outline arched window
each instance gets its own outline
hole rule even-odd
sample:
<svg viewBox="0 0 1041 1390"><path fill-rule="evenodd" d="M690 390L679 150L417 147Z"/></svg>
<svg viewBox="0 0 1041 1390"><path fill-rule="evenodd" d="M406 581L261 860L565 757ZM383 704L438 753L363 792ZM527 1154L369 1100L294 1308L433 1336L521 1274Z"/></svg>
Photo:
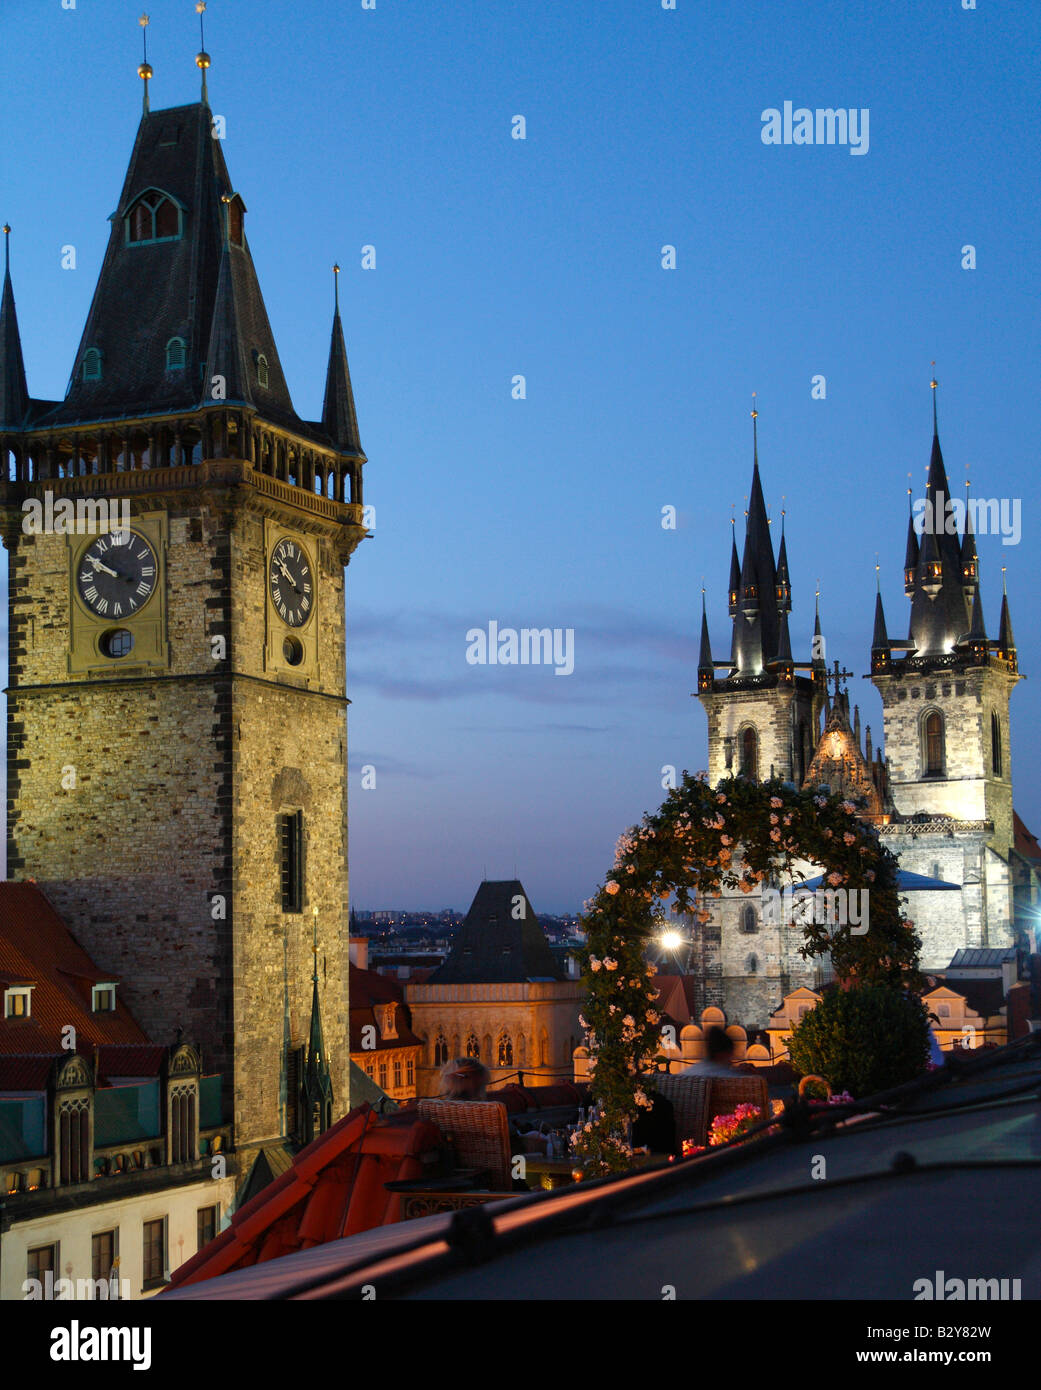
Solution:
<svg viewBox="0 0 1041 1390"><path fill-rule="evenodd" d="M446 1064L449 1059L449 1055L448 1044L443 1032L439 1032L434 1045L434 1066L441 1066Z"/></svg>
<svg viewBox="0 0 1041 1390"><path fill-rule="evenodd" d="M468 1036L466 1044L466 1057L479 1060L480 1056L480 1047L478 1039L475 1033L471 1032Z"/></svg>
<svg viewBox="0 0 1041 1390"><path fill-rule="evenodd" d="M1002 750L1000 722L996 713L991 713L991 741L992 763L993 772L995 776L1002 776Z"/></svg>
<svg viewBox="0 0 1041 1390"><path fill-rule="evenodd" d="M758 922L756 908L751 904L747 904L742 907L741 924L741 929L743 933L750 934L757 932L758 928Z"/></svg>
<svg viewBox="0 0 1041 1390"><path fill-rule="evenodd" d="M747 974L752 975L756 974L758 969L758 959L756 953L751 953L747 958L745 964L745 969Z"/></svg>
<svg viewBox="0 0 1041 1390"><path fill-rule="evenodd" d="M179 238L182 233L182 213L177 203L165 194L155 189L150 189L135 202L125 216L126 240L128 244L138 244Z"/></svg>
<svg viewBox="0 0 1041 1390"><path fill-rule="evenodd" d="M182 370L186 364L186 345L183 339L179 337L173 337L166 343L166 370Z"/></svg>
<svg viewBox="0 0 1041 1390"><path fill-rule="evenodd" d="M753 726L748 726L741 732L740 753L741 763L740 770L742 776L751 779L758 779L758 741L756 731Z"/></svg>
<svg viewBox="0 0 1041 1390"><path fill-rule="evenodd" d="M512 1041L508 1033L503 1033L498 1040L497 1059L497 1063L499 1067L513 1067L513 1046Z"/></svg>
<svg viewBox="0 0 1041 1390"><path fill-rule="evenodd" d="M59 1128L60 1182L72 1184L86 1181L89 1176L87 1169L89 1150L89 1106L87 1100L63 1104L60 1115Z"/></svg>
<svg viewBox="0 0 1041 1390"><path fill-rule="evenodd" d="M269 387L269 372L267 358L262 354L258 354L256 359L257 377L258 385L263 388Z"/></svg>
<svg viewBox="0 0 1041 1390"><path fill-rule="evenodd" d="M102 355L99 349L91 347L84 354L82 366L82 380L87 381L100 380L102 376Z"/></svg>
<svg viewBox="0 0 1041 1390"><path fill-rule="evenodd" d="M942 775L944 768L944 730L943 717L939 711L933 709L925 717L923 722L924 766L925 775Z"/></svg>

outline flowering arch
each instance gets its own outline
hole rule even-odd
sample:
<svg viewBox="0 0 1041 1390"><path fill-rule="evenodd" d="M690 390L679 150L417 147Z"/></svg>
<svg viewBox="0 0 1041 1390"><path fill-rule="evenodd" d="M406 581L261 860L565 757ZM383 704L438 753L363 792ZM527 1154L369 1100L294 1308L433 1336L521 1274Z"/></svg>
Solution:
<svg viewBox="0 0 1041 1390"><path fill-rule="evenodd" d="M799 951L807 959L830 952L836 976L849 981L915 985L920 941L903 917L897 885L897 861L870 823L859 820L853 803L771 779L761 783L733 776L710 788L705 773L693 777L684 771L681 784L670 792L660 808L619 839L614 866L586 908L582 979L589 992L581 1022L587 1031L597 1112L575 1138L574 1153L590 1175L624 1169L631 1164L628 1125L649 1102L639 1082L660 1049L653 977L657 969L644 958L663 904L674 895L676 909L706 922L710 913L703 900L728 888L750 893L768 882L797 880L799 859L821 865L830 888L869 893L870 914L867 932L851 920L834 925L814 914L800 923L805 940Z"/></svg>

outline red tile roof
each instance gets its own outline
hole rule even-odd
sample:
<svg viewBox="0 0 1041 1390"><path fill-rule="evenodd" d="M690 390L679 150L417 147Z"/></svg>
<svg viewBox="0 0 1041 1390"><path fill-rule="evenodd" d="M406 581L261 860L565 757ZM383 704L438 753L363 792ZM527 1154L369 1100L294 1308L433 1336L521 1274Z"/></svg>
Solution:
<svg viewBox="0 0 1041 1390"><path fill-rule="evenodd" d="M1041 848L1036 837L1030 832L1018 814L1014 811L1013 815L1014 837L1014 848L1027 859L1041 860Z"/></svg>
<svg viewBox="0 0 1041 1390"><path fill-rule="evenodd" d="M385 1182L415 1180L424 1174L420 1156L442 1141L437 1127L409 1111L381 1117L366 1103L361 1104L295 1156L291 1167L233 1215L231 1225L172 1274L171 1286L183 1286L400 1220L401 1196L384 1191Z"/></svg>
<svg viewBox="0 0 1041 1390"><path fill-rule="evenodd" d="M0 1091L6 1092L29 1091L41 1091L46 1089L54 1059L49 1056L34 1055L30 1056L4 1055L0 1057Z"/></svg>
<svg viewBox="0 0 1041 1390"><path fill-rule="evenodd" d="M422 1046L422 1040L412 1032L410 1011L404 1001L404 991L397 981L369 970L363 970L351 963L349 967L349 1003L350 1053L386 1050L411 1046ZM376 1010L377 1005L396 1004L396 1037L383 1038ZM362 1029L367 1026L375 1026L377 1043L375 1049L363 1047Z"/></svg>
<svg viewBox="0 0 1041 1390"><path fill-rule="evenodd" d="M116 1011L109 1013L91 1012L91 984L109 980L113 977L103 974L76 941L39 887L31 882L1 882L0 887L0 979L12 982L21 980L34 982L30 1018L0 1018L0 1054L18 1055L35 1054L56 1055L62 1051L63 1029L72 1024L76 1031L76 1051L83 1055L99 1044L148 1044L149 1040L132 1017L116 988Z"/></svg>

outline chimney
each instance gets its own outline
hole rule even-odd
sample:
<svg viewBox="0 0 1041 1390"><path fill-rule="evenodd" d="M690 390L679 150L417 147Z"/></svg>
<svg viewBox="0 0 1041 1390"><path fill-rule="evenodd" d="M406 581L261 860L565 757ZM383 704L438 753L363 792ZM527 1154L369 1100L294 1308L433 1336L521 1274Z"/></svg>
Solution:
<svg viewBox="0 0 1041 1390"><path fill-rule="evenodd" d="M350 936L349 941L349 961L358 968L364 970L368 969L369 940L364 936Z"/></svg>

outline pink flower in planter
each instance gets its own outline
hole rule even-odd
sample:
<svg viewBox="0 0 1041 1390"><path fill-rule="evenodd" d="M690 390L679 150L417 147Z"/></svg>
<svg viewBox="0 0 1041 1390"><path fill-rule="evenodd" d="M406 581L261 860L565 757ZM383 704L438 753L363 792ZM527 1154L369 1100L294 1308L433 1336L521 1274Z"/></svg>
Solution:
<svg viewBox="0 0 1041 1390"><path fill-rule="evenodd" d="M613 880L609 880L605 885L605 892L612 896L616 895L620 890L619 884Z"/></svg>

